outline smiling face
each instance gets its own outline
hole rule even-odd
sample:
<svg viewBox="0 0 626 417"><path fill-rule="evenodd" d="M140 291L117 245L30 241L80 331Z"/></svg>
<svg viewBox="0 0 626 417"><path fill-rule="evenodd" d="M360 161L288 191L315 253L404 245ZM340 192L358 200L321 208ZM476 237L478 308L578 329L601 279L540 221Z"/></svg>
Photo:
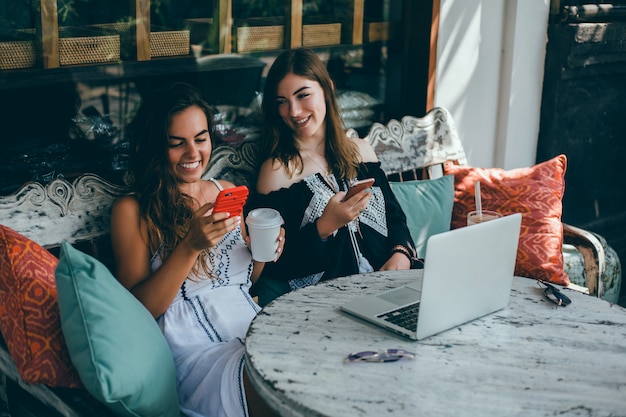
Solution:
<svg viewBox="0 0 626 417"><path fill-rule="evenodd" d="M201 107L194 105L172 115L168 131L168 159L171 165L173 172L181 183L191 183L200 180L209 162L212 147L207 118Z"/></svg>
<svg viewBox="0 0 626 417"><path fill-rule="evenodd" d="M323 89L318 82L289 72L278 84L276 95L276 102L279 114L286 125L292 129L297 137L301 139L318 138L323 138L325 131L326 105Z"/></svg>

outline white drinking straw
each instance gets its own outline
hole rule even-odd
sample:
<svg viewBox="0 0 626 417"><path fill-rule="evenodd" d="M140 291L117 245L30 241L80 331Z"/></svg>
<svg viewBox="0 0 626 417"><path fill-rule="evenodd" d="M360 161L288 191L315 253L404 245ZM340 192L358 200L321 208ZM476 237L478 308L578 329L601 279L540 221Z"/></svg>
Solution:
<svg viewBox="0 0 626 417"><path fill-rule="evenodd" d="M474 185L475 191L475 202L477 214L479 218L481 218L482 212L481 196L480 185L480 181L475 181Z"/></svg>

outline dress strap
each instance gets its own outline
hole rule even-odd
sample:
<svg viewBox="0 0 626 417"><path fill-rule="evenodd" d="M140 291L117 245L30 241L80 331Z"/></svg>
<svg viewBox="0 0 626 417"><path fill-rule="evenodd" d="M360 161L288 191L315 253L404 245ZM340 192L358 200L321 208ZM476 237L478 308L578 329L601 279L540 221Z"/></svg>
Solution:
<svg viewBox="0 0 626 417"><path fill-rule="evenodd" d="M208 180L214 183L218 189L218 190L222 191L223 189L223 188L219 182L214 178L209 178Z"/></svg>

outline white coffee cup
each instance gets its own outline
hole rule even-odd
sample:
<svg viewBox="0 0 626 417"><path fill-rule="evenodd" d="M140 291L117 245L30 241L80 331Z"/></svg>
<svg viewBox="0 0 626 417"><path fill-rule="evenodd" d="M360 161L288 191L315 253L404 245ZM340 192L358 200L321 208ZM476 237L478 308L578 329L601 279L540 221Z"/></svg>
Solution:
<svg viewBox="0 0 626 417"><path fill-rule="evenodd" d="M252 257L255 261L263 262L267 262L275 260L277 255L276 251L278 247L278 239L283 219L278 211L270 208L258 208L249 212L246 218L246 223L250 238L250 242Z"/></svg>

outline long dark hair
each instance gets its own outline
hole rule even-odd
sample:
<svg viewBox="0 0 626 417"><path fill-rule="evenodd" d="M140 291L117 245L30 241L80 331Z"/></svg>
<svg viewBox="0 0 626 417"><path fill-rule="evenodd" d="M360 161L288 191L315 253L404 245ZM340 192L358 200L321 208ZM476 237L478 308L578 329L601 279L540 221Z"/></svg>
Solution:
<svg viewBox="0 0 626 417"><path fill-rule="evenodd" d="M285 76L291 73L318 82L323 90L326 106L325 156L329 165L335 174L342 178L355 178L360 157L357 147L347 139L344 125L340 115L332 80L324 64L312 50L304 48L299 48L285 51L278 56L269 70L265 83L262 106L264 125L263 135L266 155L280 161L289 174L302 169L303 163L293 132L284 122L278 113L276 97L279 84Z"/></svg>
<svg viewBox="0 0 626 417"><path fill-rule="evenodd" d="M129 127L131 142L128 177L128 181L139 203L141 216L146 222L148 229L148 246L151 253L155 253L161 244L165 244L165 253L168 254L180 241L187 231L194 214L191 197L181 192L178 186L178 181L168 159L168 129L174 115L192 106L198 106L207 116L210 136L214 138L213 110L194 86L180 82L175 82L157 89L148 97L144 97L142 103Z"/></svg>

